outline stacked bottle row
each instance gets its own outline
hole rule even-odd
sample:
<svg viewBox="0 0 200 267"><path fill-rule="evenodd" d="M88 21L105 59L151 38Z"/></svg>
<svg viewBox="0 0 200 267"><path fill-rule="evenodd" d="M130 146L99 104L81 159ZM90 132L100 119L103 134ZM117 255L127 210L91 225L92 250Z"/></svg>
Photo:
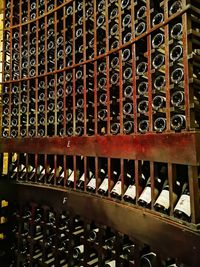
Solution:
<svg viewBox="0 0 200 267"><path fill-rule="evenodd" d="M174 164L172 165L164 163L143 161L135 161L126 159L106 158L99 158L75 156L49 155L18 154L14 153L9 155L8 179L13 181L33 183L56 186L64 188L69 188L80 191L84 191L92 193L96 195L111 198L117 201L121 201L125 204L131 204L146 208L190 222L192 217L190 192L189 183L192 182L193 177L189 177L189 167L185 165Z"/></svg>
<svg viewBox="0 0 200 267"><path fill-rule="evenodd" d="M46 10L46 5L44 0L36 0L29 3L29 1L21 1L15 2L17 1L6 0L5 3L5 27L8 28L12 25L17 25L21 23L25 23L29 21L34 20L40 16L44 15L46 12L50 12L61 5L66 1L64 0L56 0L58 1L50 0L46 1L47 3L47 8ZM36 11L38 7L39 11ZM14 14L14 17L12 17L12 14ZM20 13L21 10L21 15Z"/></svg>
<svg viewBox="0 0 200 267"><path fill-rule="evenodd" d="M162 260L151 249L148 245L141 244L118 232L106 226L84 221L84 219L77 216L71 216L65 209L61 212L57 212L47 205L40 206L34 202L30 205L23 205L18 208L16 207L11 217L12 221L12 230L13 238L11 244L11 263L9 266L49 266L97 266L101 267L130 266L142 266L140 267L155 266L159 262L162 267L178 266L174 259L170 258Z"/></svg>
<svg viewBox="0 0 200 267"><path fill-rule="evenodd" d="M165 8L164 3L143 2L132 5L131 1L127 0L118 5L118 1L102 1L90 2L76 1L63 5L37 20L25 22L28 18L37 16L41 12L53 9L55 3L40 1L29 4L23 0L21 7L18 2L11 6L8 1L5 11L5 25L10 20L12 27L4 29L4 64L3 73L5 82L3 88L3 126L2 137L10 137L57 136L120 134L173 131L178 131L199 128L199 95L197 90L199 83L199 41L198 32L200 27L197 12L193 14L181 13L185 6L181 1L169 1ZM186 14L191 22L190 26L185 26L185 18ZM163 11L168 8L168 14ZM17 25L23 19L23 24ZM130 44L132 40L136 41Z"/></svg>
<svg viewBox="0 0 200 267"><path fill-rule="evenodd" d="M8 201L4 199L1 196L0 203L0 260L5 264L7 264L9 260L8 254L9 240L9 212Z"/></svg>

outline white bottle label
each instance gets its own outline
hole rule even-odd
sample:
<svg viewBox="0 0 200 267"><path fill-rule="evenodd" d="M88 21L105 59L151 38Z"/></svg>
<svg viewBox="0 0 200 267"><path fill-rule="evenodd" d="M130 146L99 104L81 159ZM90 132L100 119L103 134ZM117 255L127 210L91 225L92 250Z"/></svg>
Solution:
<svg viewBox="0 0 200 267"><path fill-rule="evenodd" d="M81 181L85 181L85 174L83 173L79 180Z"/></svg>
<svg viewBox="0 0 200 267"><path fill-rule="evenodd" d="M62 167L60 165L58 168L57 166L56 173L56 177L59 177L60 175L61 170L62 172Z"/></svg>
<svg viewBox="0 0 200 267"><path fill-rule="evenodd" d="M158 204L162 206L166 209L168 209L170 207L169 196L169 191L164 189L165 190L162 190L161 194L160 194L155 203L155 205Z"/></svg>
<svg viewBox="0 0 200 267"><path fill-rule="evenodd" d="M151 201L151 187L147 186L147 188L146 186L138 200L142 200L146 202L148 205Z"/></svg>
<svg viewBox="0 0 200 267"><path fill-rule="evenodd" d="M21 166L21 171L24 171L26 169L25 165L21 164L20 168Z"/></svg>
<svg viewBox="0 0 200 267"><path fill-rule="evenodd" d="M93 228L93 232L98 233L99 232L99 228L95 228L94 230Z"/></svg>
<svg viewBox="0 0 200 267"><path fill-rule="evenodd" d="M124 195L125 196L127 196L133 199L133 201L136 197L136 186L134 185L129 185L129 186L126 191Z"/></svg>
<svg viewBox="0 0 200 267"><path fill-rule="evenodd" d="M89 172L89 178L92 178L94 176L92 172L90 170Z"/></svg>
<svg viewBox="0 0 200 267"><path fill-rule="evenodd" d="M107 192L108 188L108 177L106 177L103 181L99 187L99 189L103 190L103 191Z"/></svg>
<svg viewBox="0 0 200 267"><path fill-rule="evenodd" d="M43 166L39 165L38 168L38 173L45 174L45 168L44 170Z"/></svg>
<svg viewBox="0 0 200 267"><path fill-rule="evenodd" d="M92 189L96 189L96 178L95 177L91 178L91 179L87 185L87 187L91 187Z"/></svg>
<svg viewBox="0 0 200 267"><path fill-rule="evenodd" d="M116 267L116 262L117 261L113 260L109 262L105 265L111 267Z"/></svg>
<svg viewBox="0 0 200 267"><path fill-rule="evenodd" d="M60 177L64 178L64 171L63 171L60 176Z"/></svg>
<svg viewBox="0 0 200 267"><path fill-rule="evenodd" d="M18 172L18 167L17 167L12 171L14 172Z"/></svg>
<svg viewBox="0 0 200 267"><path fill-rule="evenodd" d="M75 175L74 171L72 171L68 179L68 181L70 181L74 182L75 177L74 173Z"/></svg>
<svg viewBox="0 0 200 267"><path fill-rule="evenodd" d="M28 172L32 172L36 169L32 166L29 166L28 168Z"/></svg>
<svg viewBox="0 0 200 267"><path fill-rule="evenodd" d="M179 210L184 213L189 217L191 216L191 211L190 200L190 196L185 194L181 195L181 196L176 206L175 207L174 211L177 210Z"/></svg>
<svg viewBox="0 0 200 267"><path fill-rule="evenodd" d="M111 192L112 194L114 192L115 193L120 196L121 196L121 181L118 181L113 188Z"/></svg>
<svg viewBox="0 0 200 267"><path fill-rule="evenodd" d="M81 254L84 252L84 245L81 245L75 248L78 249Z"/></svg>
<svg viewBox="0 0 200 267"><path fill-rule="evenodd" d="M85 173L83 173L79 180L80 181L85 181ZM93 174L90 170L89 173L89 178L88 176L89 179L92 178Z"/></svg>

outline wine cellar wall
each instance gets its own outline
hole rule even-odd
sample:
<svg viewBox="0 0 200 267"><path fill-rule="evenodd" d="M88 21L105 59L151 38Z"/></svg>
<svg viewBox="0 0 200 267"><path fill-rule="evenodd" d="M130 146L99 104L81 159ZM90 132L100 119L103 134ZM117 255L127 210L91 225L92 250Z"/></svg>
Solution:
<svg viewBox="0 0 200 267"><path fill-rule="evenodd" d="M195 267L200 265L198 251L200 247L199 234L200 212L199 204L200 124L200 96L199 92L200 78L200 15L199 2L186 0L143 1L129 0L42 0L26 1L5 0L4 4L2 108L2 124L0 128L1 184L16 193L15 197L5 193L4 197L8 202L9 217L1 224L8 224L10 233L2 236L2 242L7 242L11 248L10 266L120 266Z"/></svg>

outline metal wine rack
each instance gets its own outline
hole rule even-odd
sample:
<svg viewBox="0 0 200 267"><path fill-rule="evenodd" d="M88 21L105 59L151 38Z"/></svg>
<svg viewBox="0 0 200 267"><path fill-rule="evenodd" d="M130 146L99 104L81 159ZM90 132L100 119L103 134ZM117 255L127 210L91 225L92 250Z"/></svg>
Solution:
<svg viewBox="0 0 200 267"><path fill-rule="evenodd" d="M172 0L156 1L113 0L73 1L55 0L19 1L4 1L3 77L2 98L1 159L1 173L8 187L16 187L19 192L29 190L31 198L35 189L66 194L68 205L73 212L103 225L107 219L107 225L123 233L134 237L166 255L166 245L170 256L176 257L187 266L196 266L200 263L198 258L200 213L199 206L199 158L200 138L199 99L200 25L199 20L200 14L199 1L176 1ZM174 218L174 203L173 198L174 184L177 178L177 169L183 169L189 187L191 215L188 222ZM154 206L156 200L155 189L155 178L156 166L161 163L166 165L170 207L166 215L155 211ZM147 160L149 164L151 187L151 205L146 209L140 207L137 202L140 195L139 179L143 162ZM123 199L126 184L125 177L125 163L132 159L132 175L135 179L136 191L136 201L132 204L127 204ZM121 195L119 199L111 198L112 166L114 160L120 167ZM102 196L98 193L99 183L99 167L101 162L105 163L108 175L108 195ZM94 192L88 192L87 185L89 178L89 166L92 166L96 179ZM80 167L84 174L84 185L81 191L77 189ZM69 168L74 170L73 187L68 186L68 172ZM155 239L159 237L167 238L165 231L170 234L170 238L162 244ZM121 212L127 223L119 218ZM182 240L182 251L177 250ZM63 176L57 169L61 165ZM191 250L187 250L190 243Z"/></svg>

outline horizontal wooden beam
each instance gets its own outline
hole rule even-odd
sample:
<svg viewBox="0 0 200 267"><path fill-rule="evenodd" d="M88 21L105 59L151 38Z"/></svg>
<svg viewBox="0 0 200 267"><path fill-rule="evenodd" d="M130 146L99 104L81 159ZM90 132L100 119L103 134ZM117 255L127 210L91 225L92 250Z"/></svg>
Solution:
<svg viewBox="0 0 200 267"><path fill-rule="evenodd" d="M0 152L8 152L48 154L58 154L92 156L104 157L123 158L154 161L175 163L191 165L199 165L200 145L200 133L190 132L188 133L160 134L130 135L124 136L119 135L115 136L68 137L32 138L6 139L0 138Z"/></svg>

